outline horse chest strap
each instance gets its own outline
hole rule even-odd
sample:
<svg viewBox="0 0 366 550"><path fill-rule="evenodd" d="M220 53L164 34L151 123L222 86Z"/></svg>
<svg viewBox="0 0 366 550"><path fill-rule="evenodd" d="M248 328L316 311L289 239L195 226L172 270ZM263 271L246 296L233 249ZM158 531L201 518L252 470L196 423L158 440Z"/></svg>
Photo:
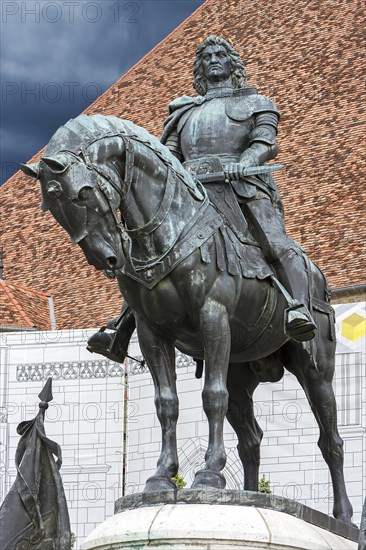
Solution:
<svg viewBox="0 0 366 550"><path fill-rule="evenodd" d="M181 240L176 243L174 247L161 262L147 269L136 271L129 256L126 257L125 265L123 269L123 273L151 290L155 286L186 258L210 238L223 223L222 219L211 205L199 211L200 216L197 216L197 223Z"/></svg>
<svg viewBox="0 0 366 550"><path fill-rule="evenodd" d="M153 232L162 224L168 213L174 197L176 188L177 180L176 175L172 172L168 171L167 176L166 184L164 194L162 201L157 211L148 223L141 227L135 229L125 230L131 237L145 237Z"/></svg>

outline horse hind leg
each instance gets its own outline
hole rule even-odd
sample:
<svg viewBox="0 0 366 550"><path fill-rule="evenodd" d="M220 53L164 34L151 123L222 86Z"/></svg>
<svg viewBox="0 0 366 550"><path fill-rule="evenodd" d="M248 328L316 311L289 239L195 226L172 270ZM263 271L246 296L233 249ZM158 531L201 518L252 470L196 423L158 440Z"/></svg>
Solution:
<svg viewBox="0 0 366 550"><path fill-rule="evenodd" d="M162 447L155 474L148 479L144 491L148 492L157 490L176 489L175 483L170 480L178 471L178 460L176 436L176 428L178 416L178 398L176 388L175 363L175 355L174 344L153 333L145 321L137 318L137 327L139 342L153 379L155 390L155 396L154 400L158 417L162 431Z"/></svg>
<svg viewBox="0 0 366 550"><path fill-rule="evenodd" d="M310 392L311 396L310 398L315 405L311 405L319 426L320 434L318 445L322 453L323 457L329 468L333 487L334 499L333 514L335 518L346 522L350 522L353 514L352 506L347 495L343 470L344 463L343 442L338 432L336 418L336 405L332 385L321 381L318 385L316 382Z"/></svg>
<svg viewBox="0 0 366 550"><path fill-rule="evenodd" d="M343 441L340 436L337 427L337 417L336 404L332 386L331 384L320 380L318 384L316 381L310 391L310 397L312 409L319 425L320 434L318 445L322 453L323 457L329 468L332 481L334 497L333 514L335 518L345 522L350 522L353 514L352 506L347 495L343 470L344 464Z"/></svg>
<svg viewBox="0 0 366 550"><path fill-rule="evenodd" d="M248 362L243 364L230 364L229 368L227 385L229 393L229 400L227 418L238 438L238 451L239 457L243 466L244 476L244 490L258 491L258 483L260 459L260 446L263 435L263 433L254 415L253 402L252 396L259 383L252 371Z"/></svg>
<svg viewBox="0 0 366 550"><path fill-rule="evenodd" d="M338 432L336 403L332 383L335 363L334 356L334 342L330 341L328 336L325 332L324 327L329 327L328 317L324 315L317 315L317 321L319 334L317 340L316 366L307 352L299 345L290 342L284 347L285 352L284 363L287 369L297 377L304 390L319 427L320 434L318 444L330 472L332 482L334 498L333 514L336 519L349 523L354 513L346 491L343 468L344 459L343 450L343 442Z"/></svg>

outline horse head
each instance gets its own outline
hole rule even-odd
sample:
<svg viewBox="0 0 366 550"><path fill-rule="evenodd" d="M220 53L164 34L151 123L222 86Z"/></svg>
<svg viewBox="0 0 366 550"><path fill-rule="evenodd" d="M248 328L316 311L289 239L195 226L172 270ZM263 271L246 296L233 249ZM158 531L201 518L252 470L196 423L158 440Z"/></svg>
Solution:
<svg viewBox="0 0 366 550"><path fill-rule="evenodd" d="M45 154L38 163L21 165L22 171L27 175L40 181L42 193L42 209L50 211L58 223L69 233L72 242L81 247L89 263L102 270L119 270L125 265L126 255L141 265L145 263L157 263L171 249L186 226L188 219L194 218L204 202L207 207L208 199L204 191L165 146L142 128L129 121L102 115L80 115L59 128L49 142ZM184 203L185 216L180 215ZM123 227L119 216L123 217Z"/></svg>
<svg viewBox="0 0 366 550"><path fill-rule="evenodd" d="M73 243L78 244L82 249L89 263L101 270L117 270L123 267L124 259L120 227L120 222L117 214L120 202L120 197L117 185L112 185L113 170L107 168L98 170L92 168L85 160L82 153L78 155L69 151L62 151L50 156L43 156L38 163L30 164L23 164L19 167L25 174L40 181L42 196L42 210L49 210L58 223L67 231ZM117 179L116 173L113 178Z"/></svg>

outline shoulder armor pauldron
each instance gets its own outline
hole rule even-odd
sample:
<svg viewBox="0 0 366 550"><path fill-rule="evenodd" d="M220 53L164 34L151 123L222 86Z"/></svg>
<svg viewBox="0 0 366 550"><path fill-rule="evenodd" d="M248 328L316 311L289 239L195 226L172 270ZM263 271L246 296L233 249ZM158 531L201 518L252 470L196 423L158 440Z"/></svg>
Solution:
<svg viewBox="0 0 366 550"><path fill-rule="evenodd" d="M242 121L246 120L256 113L265 112L274 112L279 118L279 113L273 101L268 98L257 93L255 89L249 88L250 89L236 90L232 97L227 101L226 108L226 113L229 118L238 121ZM245 94L244 95L244 90L251 90Z"/></svg>

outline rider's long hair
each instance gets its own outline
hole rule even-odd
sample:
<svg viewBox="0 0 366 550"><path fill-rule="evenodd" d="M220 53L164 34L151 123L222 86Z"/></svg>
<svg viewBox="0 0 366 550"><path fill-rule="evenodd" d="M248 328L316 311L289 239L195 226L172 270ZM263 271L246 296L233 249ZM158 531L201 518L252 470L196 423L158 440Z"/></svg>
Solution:
<svg viewBox="0 0 366 550"><path fill-rule="evenodd" d="M245 67L238 53L232 45L226 40L224 38L212 35L208 37L201 43L197 49L193 72L194 74L193 87L199 95L205 95L207 91L207 81L202 64L203 53L206 47L216 45L223 46L226 50L231 61L232 70L231 75L232 81L234 88L245 88L247 79Z"/></svg>

